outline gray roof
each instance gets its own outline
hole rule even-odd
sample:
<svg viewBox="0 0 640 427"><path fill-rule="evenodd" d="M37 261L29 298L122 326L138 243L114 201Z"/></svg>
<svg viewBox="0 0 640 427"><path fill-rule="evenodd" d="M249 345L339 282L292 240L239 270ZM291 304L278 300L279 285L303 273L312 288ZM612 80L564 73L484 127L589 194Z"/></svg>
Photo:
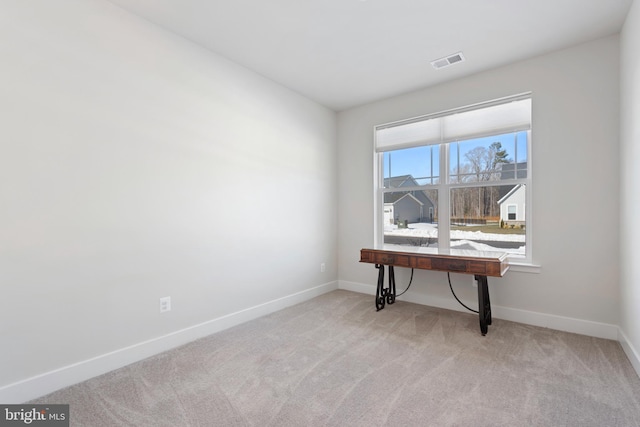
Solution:
<svg viewBox="0 0 640 427"><path fill-rule="evenodd" d="M412 191L404 192L384 193L384 203L395 203L402 198L408 193L410 194L422 204L435 207L435 204L425 192L420 190L414 190ZM419 185L411 175L404 175L395 177L385 178L384 181L385 187L390 188L415 187Z"/></svg>
<svg viewBox="0 0 640 427"><path fill-rule="evenodd" d="M510 179L521 179L527 177L527 162L519 162L517 163L506 163L501 165L501 180Z"/></svg>
<svg viewBox="0 0 640 427"><path fill-rule="evenodd" d="M512 189L497 201L498 204L501 204L508 198L513 194L521 187L523 186L523 184L519 184L515 186Z"/></svg>

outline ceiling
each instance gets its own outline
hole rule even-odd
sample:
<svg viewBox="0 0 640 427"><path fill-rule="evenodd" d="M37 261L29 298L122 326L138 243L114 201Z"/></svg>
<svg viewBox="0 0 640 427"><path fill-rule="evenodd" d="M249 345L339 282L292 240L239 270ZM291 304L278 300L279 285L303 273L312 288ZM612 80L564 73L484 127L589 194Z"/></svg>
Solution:
<svg viewBox="0 0 640 427"><path fill-rule="evenodd" d="M619 32L633 0L109 0L125 9L250 69L336 111L451 80L509 63ZM462 51L466 61L437 70L431 66L431 61Z"/></svg>

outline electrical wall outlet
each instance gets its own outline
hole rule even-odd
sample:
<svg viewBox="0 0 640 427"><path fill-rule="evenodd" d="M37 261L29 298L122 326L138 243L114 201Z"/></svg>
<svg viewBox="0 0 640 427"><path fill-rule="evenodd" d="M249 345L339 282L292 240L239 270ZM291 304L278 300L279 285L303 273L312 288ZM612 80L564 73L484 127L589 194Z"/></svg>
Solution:
<svg viewBox="0 0 640 427"><path fill-rule="evenodd" d="M160 313L163 313L171 310L171 297L164 297L160 298Z"/></svg>
<svg viewBox="0 0 640 427"><path fill-rule="evenodd" d="M320 272L324 273L326 271L326 267L325 263L321 263L320 266Z"/></svg>

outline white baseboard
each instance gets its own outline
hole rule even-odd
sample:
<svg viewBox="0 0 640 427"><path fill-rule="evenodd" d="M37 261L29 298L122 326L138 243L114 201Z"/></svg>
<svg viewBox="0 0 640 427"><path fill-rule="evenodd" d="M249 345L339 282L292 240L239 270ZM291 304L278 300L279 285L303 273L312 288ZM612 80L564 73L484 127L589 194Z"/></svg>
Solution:
<svg viewBox="0 0 640 427"><path fill-rule="evenodd" d="M631 363L640 378L640 355L632 345L624 333L620 328L619 333L618 339L624 351Z"/></svg>
<svg viewBox="0 0 640 427"><path fill-rule="evenodd" d="M492 305L492 318L505 320L557 330L612 340L618 340L618 326L614 325L554 315ZM468 312L457 303L453 297L447 298L435 297L409 291L398 299L404 301L463 312ZM375 295L376 289L374 285L343 281L339 281L339 288L356 292Z"/></svg>
<svg viewBox="0 0 640 427"><path fill-rule="evenodd" d="M361 293L372 295L375 295L376 291L376 286L368 284L364 284L356 282L352 282L340 280L338 284L338 288L341 289Z"/></svg>
<svg viewBox="0 0 640 427"><path fill-rule="evenodd" d="M305 301L333 290L338 289L338 282L334 281L316 287L274 300L227 315L162 336L67 366L8 385L0 387L0 402L7 404L26 402L60 389L111 371L190 342Z"/></svg>

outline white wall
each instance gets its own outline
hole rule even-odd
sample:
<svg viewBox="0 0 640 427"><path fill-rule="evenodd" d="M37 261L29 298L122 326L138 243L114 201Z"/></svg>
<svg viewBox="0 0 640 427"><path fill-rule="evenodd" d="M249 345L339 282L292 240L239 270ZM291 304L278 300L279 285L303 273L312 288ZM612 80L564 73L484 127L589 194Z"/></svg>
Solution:
<svg viewBox="0 0 640 427"><path fill-rule="evenodd" d="M341 288L373 292L377 275L372 265L359 263L359 249L373 245L373 182L372 137L374 125L426 114L529 91L533 92L533 218L527 218L534 228L534 261L541 266L539 274L511 271L503 278L489 280L494 317L503 318L598 336L616 338L619 309L619 239L618 234L619 202L619 120L619 39L615 35L474 75L470 77L341 112L338 117L340 189L339 198L339 275ZM416 271L411 291L406 294L408 300L463 310L451 296L444 273ZM454 275L454 284L463 300L475 303L477 297L469 276ZM395 274L400 291L408 281L408 271L402 269Z"/></svg>
<svg viewBox="0 0 640 427"><path fill-rule="evenodd" d="M620 296L621 312L620 324L623 347L634 364L636 370L640 375L640 246L640 225L638 218L640 211L640 169L637 164L640 157L640 78L640 3L636 0L632 6L621 34L621 152L620 159L621 181L621 213L620 217L621 239L621 292Z"/></svg>
<svg viewBox="0 0 640 427"><path fill-rule="evenodd" d="M100 0L3 1L0 17L0 146L0 285L0 402L20 401L165 348L204 331L158 344L155 339L217 319L239 313L258 307L257 314L291 303L337 286L337 181L336 114L256 74ZM173 311L159 314L159 297L172 296ZM320 262L326 262L327 272L320 274Z"/></svg>

